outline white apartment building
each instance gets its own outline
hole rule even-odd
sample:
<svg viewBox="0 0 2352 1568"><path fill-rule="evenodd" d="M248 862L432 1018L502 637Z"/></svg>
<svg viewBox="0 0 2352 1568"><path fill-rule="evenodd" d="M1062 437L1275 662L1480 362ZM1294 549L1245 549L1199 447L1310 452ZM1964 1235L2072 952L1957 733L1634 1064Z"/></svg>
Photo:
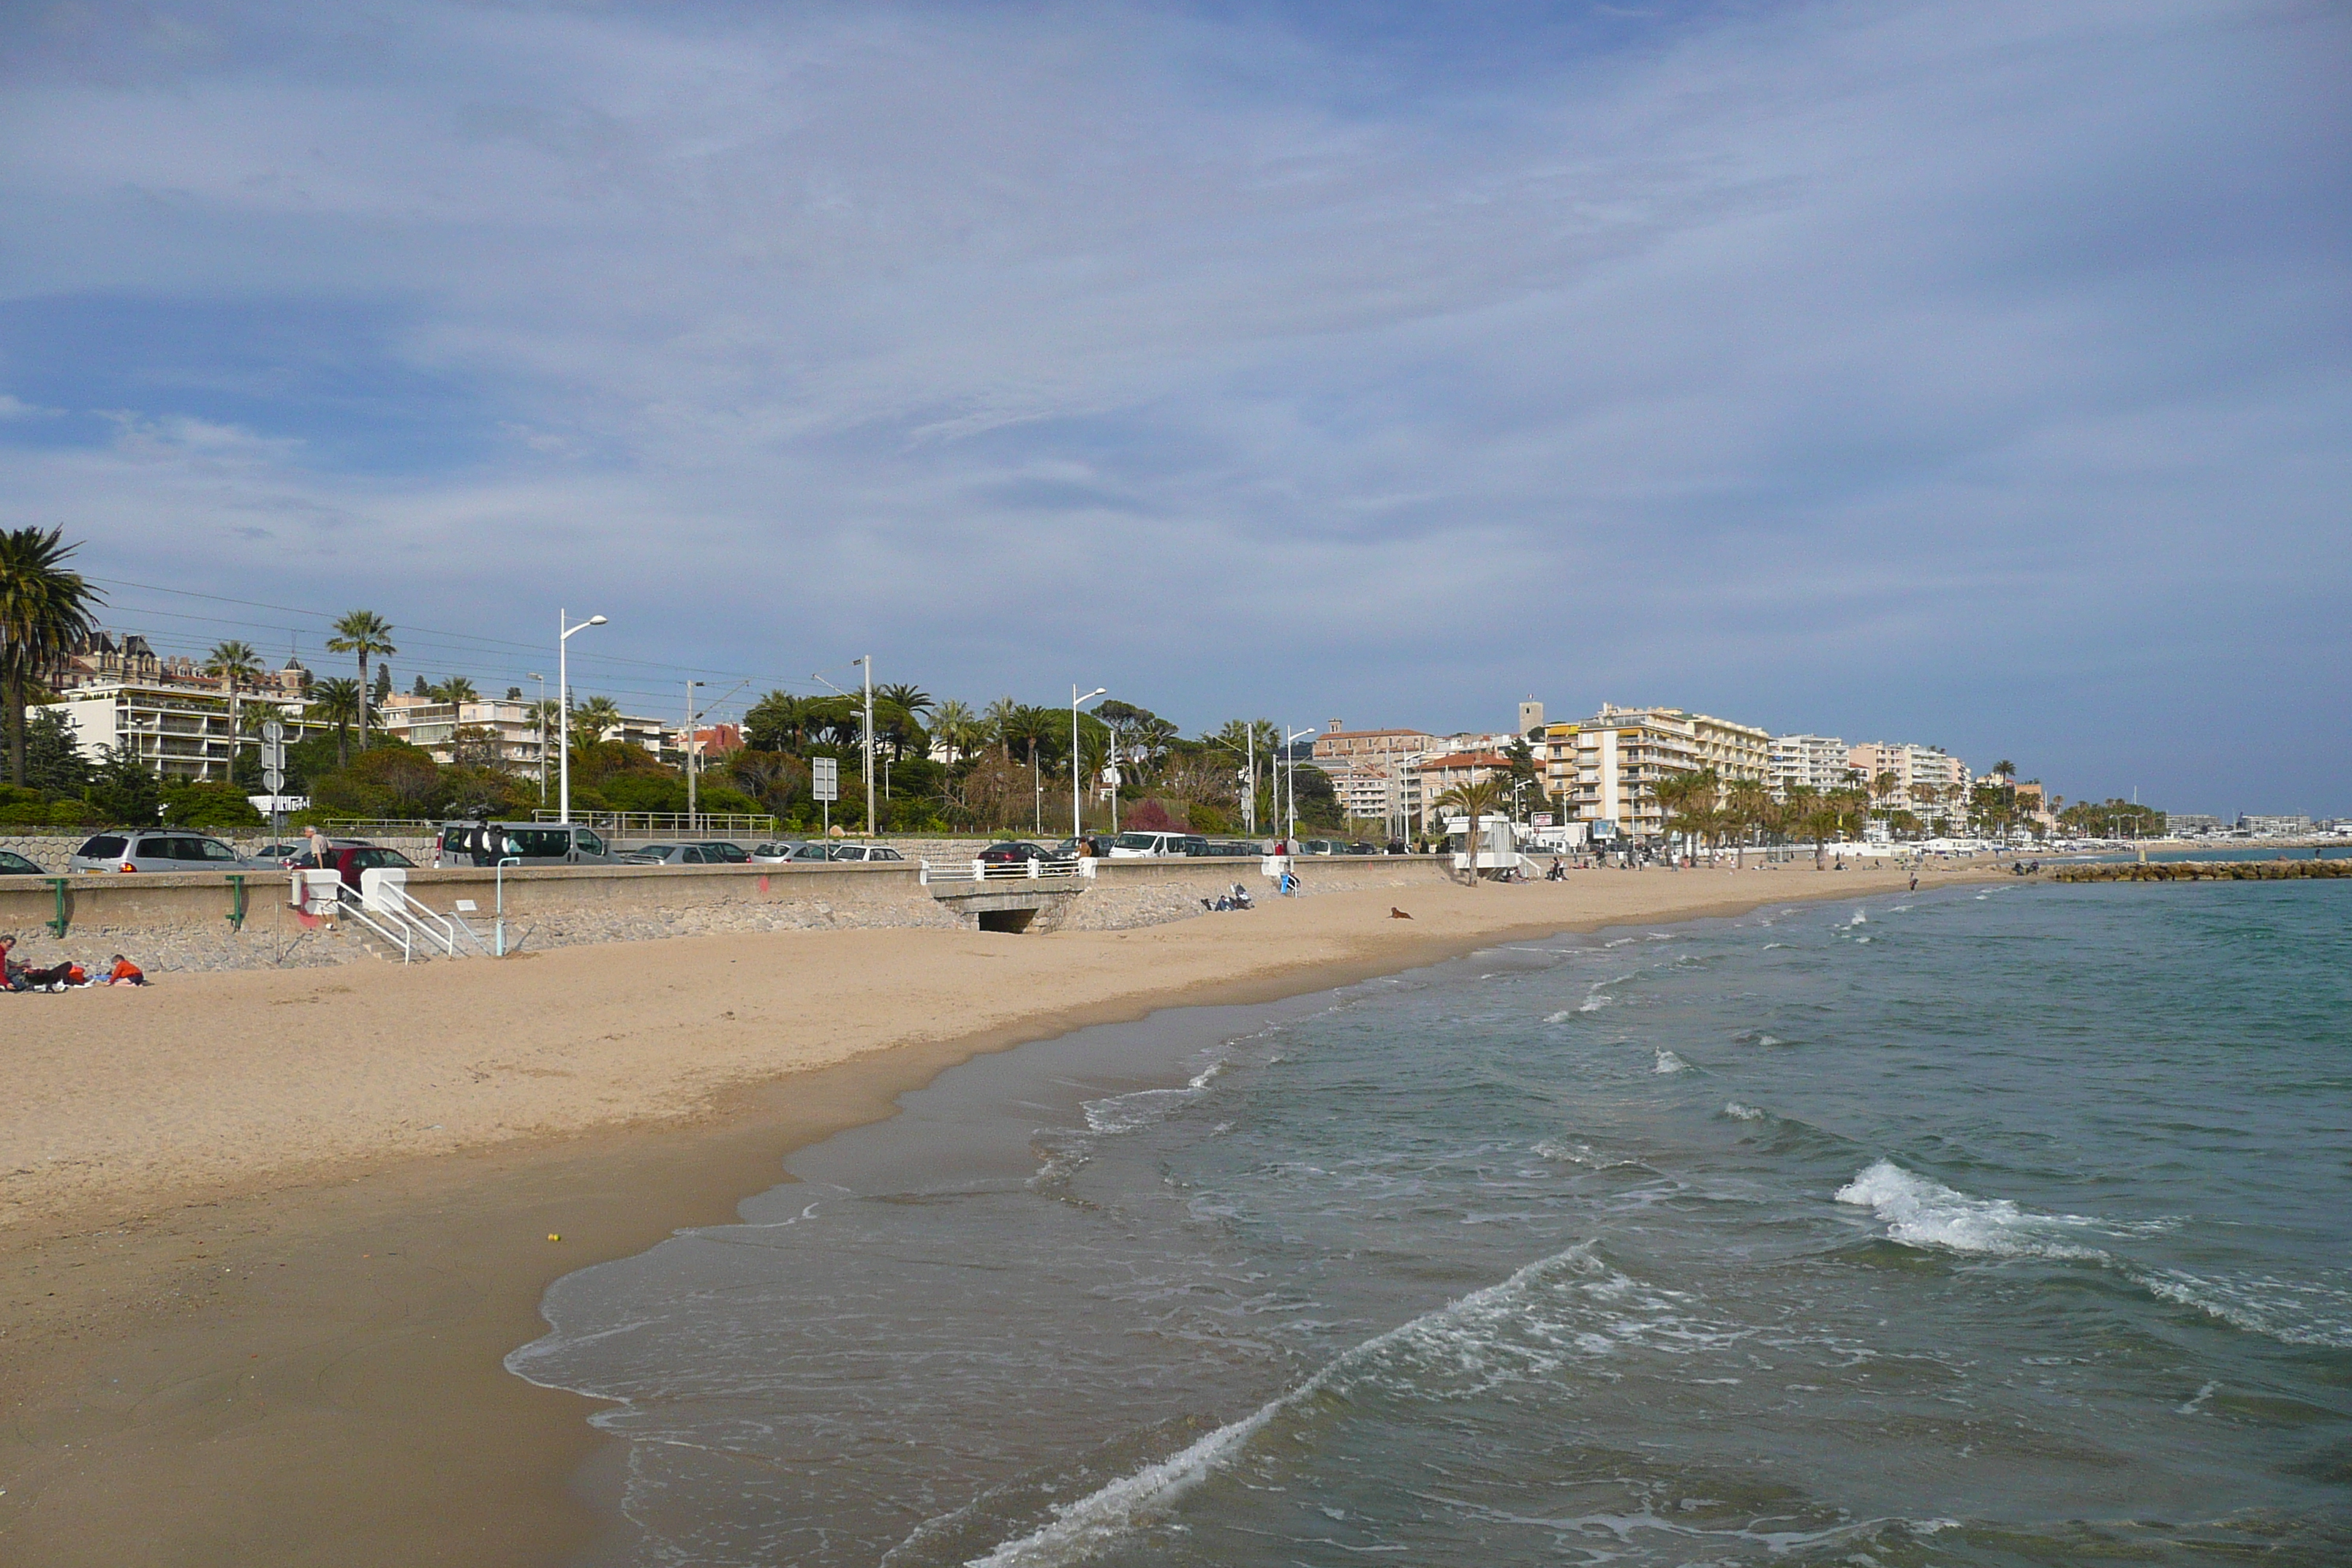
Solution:
<svg viewBox="0 0 2352 1568"><path fill-rule="evenodd" d="M176 684L119 679L95 681L75 688L68 699L31 710L62 713L85 756L94 756L100 748L122 746L161 777L202 782L227 782L230 778L232 724L227 693ZM238 700L239 721L255 708L274 708L290 722L299 723L304 703L241 694Z"/></svg>
<svg viewBox="0 0 2352 1568"><path fill-rule="evenodd" d="M1807 788L1820 794L1849 784L1851 748L1840 738L1806 734L1775 736L1769 742L1769 777L1775 798L1785 799L1790 788Z"/></svg>
<svg viewBox="0 0 2352 1568"><path fill-rule="evenodd" d="M1765 730L1672 708L1623 709L1604 703L1600 714L1580 724L1546 725L1538 752L1549 794L1564 799L1572 820L1612 823L1621 835L1649 838L1663 834L1664 813L1654 792L1658 780L1673 774L1712 769L1725 784L1766 782L1771 768L1772 739Z"/></svg>
<svg viewBox="0 0 2352 1568"><path fill-rule="evenodd" d="M396 693L371 715L371 722L388 735L427 751L438 763L448 764L457 758L460 731L468 731L469 758L518 771L536 771L543 752L534 702L522 699L478 699L458 704ZM680 731L654 719L625 715L598 738L642 747L658 756L679 742ZM557 760L559 738L551 726L545 736L545 754L551 765Z"/></svg>
<svg viewBox="0 0 2352 1568"><path fill-rule="evenodd" d="M1876 797L1876 805L1889 810L1907 810L1923 817L1964 816L1973 776L1964 763L1938 748L1895 742L1874 742L1856 745L1849 750L1846 762L1865 787L1874 787L1881 776L1892 774L1895 784L1891 793Z"/></svg>
<svg viewBox="0 0 2352 1568"><path fill-rule="evenodd" d="M2237 824L2238 830L2258 837L2309 837L2314 831L2314 821L2310 816L2297 814L2279 814L2253 815L2241 815Z"/></svg>

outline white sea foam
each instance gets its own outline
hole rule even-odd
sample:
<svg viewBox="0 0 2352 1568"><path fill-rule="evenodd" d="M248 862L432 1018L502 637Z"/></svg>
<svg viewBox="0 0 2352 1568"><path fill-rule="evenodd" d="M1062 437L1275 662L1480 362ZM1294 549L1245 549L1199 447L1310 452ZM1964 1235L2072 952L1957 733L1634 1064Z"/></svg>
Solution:
<svg viewBox="0 0 2352 1568"><path fill-rule="evenodd" d="M1673 1051L1660 1047L1656 1049L1654 1072L1662 1075L1677 1074L1688 1070L1688 1065Z"/></svg>
<svg viewBox="0 0 2352 1568"><path fill-rule="evenodd" d="M1161 1121L1201 1096L1224 1069L1226 1061L1222 1058L1212 1061L1181 1088L1143 1089L1107 1099L1084 1102L1082 1108L1090 1131L1098 1135L1114 1135L1130 1131Z"/></svg>
<svg viewBox="0 0 2352 1568"><path fill-rule="evenodd" d="M1868 935L1864 935L1856 939L1858 944L1868 944L1874 941L1874 937Z"/></svg>
<svg viewBox="0 0 2352 1568"><path fill-rule="evenodd" d="M2078 1215L2032 1214L2009 1200L1982 1198L1964 1194L1882 1159L1864 1169L1834 1194L1837 1202L1872 1208L1893 1239L1909 1246L1998 1256L2027 1256L2113 1261L2105 1252L2060 1240L2059 1237L2101 1226L2098 1220Z"/></svg>
<svg viewBox="0 0 2352 1568"><path fill-rule="evenodd" d="M2291 1344L2352 1349L2352 1290L2317 1282L2284 1280L2269 1274L2210 1279L2176 1268L2134 1275L2140 1283L2160 1298L2192 1308L2239 1329Z"/></svg>
<svg viewBox="0 0 2352 1568"><path fill-rule="evenodd" d="M1764 943L1764 950L1769 951L1776 949L1784 949L1789 947L1792 944L1777 942Z"/></svg>
<svg viewBox="0 0 2352 1568"><path fill-rule="evenodd" d="M1730 1118L1745 1121L1755 1121L1764 1120L1767 1113L1760 1110L1735 1100L1726 1103L1723 1113Z"/></svg>
<svg viewBox="0 0 2352 1568"><path fill-rule="evenodd" d="M2221 1386L2218 1381L2208 1381L2201 1385L2193 1397L2176 1408L2176 1415L2189 1415L2200 1414L2206 1403Z"/></svg>
<svg viewBox="0 0 2352 1568"><path fill-rule="evenodd" d="M1073 1503L1056 1508L1052 1521L1026 1535L1000 1543L984 1556L970 1560L966 1568L1038 1568L1079 1563L1129 1531L1163 1514L1168 1507L1239 1454L1255 1436L1287 1410L1305 1404L1391 1349L1403 1344L1459 1356L1465 1329L1475 1337L1498 1317L1514 1315L1526 1288L1564 1266L1589 1272L1598 1269L1586 1244L1529 1264L1506 1279L1353 1347L1292 1390L1199 1439L1172 1457L1124 1476Z"/></svg>
<svg viewBox="0 0 2352 1568"><path fill-rule="evenodd" d="M1850 920L1846 922L1849 927L1854 927L1863 925L1866 923L1866 912L1861 909L1856 909L1853 912Z"/></svg>
<svg viewBox="0 0 2352 1568"><path fill-rule="evenodd" d="M1548 1024L1559 1024L1570 1020L1575 1016L1574 1010L1563 1009L1545 1016L1544 1022Z"/></svg>

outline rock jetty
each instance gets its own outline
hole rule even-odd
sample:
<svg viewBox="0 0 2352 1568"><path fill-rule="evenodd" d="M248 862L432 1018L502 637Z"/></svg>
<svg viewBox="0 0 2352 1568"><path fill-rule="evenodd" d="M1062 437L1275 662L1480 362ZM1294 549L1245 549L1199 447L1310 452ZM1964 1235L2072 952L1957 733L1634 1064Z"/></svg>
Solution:
<svg viewBox="0 0 2352 1568"><path fill-rule="evenodd" d="M2053 880L2066 882L2122 882L2278 879L2352 877L2352 859L2305 859L2291 860L2127 862L2063 867L2054 871Z"/></svg>

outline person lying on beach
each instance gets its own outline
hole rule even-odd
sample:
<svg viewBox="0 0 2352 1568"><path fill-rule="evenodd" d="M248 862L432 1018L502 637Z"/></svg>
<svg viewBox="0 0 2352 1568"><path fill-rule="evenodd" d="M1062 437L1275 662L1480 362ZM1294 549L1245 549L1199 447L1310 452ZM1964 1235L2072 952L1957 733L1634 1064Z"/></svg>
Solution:
<svg viewBox="0 0 2352 1568"><path fill-rule="evenodd" d="M146 983L143 973L122 954L118 952L112 956L110 972L104 983L110 985L122 984L143 986Z"/></svg>
<svg viewBox="0 0 2352 1568"><path fill-rule="evenodd" d="M23 970L15 989L36 991L51 991L83 985L88 983L87 975L79 964L68 960L43 970Z"/></svg>

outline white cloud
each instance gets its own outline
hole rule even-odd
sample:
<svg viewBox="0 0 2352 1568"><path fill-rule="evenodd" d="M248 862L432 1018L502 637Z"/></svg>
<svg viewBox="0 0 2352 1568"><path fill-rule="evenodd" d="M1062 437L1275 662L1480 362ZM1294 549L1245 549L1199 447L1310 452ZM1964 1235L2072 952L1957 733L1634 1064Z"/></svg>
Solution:
<svg viewBox="0 0 2352 1568"><path fill-rule="evenodd" d="M794 669L832 646L891 646L900 663L993 687L1055 680L1082 661L1198 721L1286 700L1452 724L1466 694L1678 698L1780 724L1910 731L1961 746L2074 745L2063 725L2013 715L2064 700L2063 669L2132 645L2168 672L2130 700L2168 726L2211 640L2135 630L2131 604L2227 592L2226 627L2281 659L2336 645L2290 613L2337 522L2347 473L2341 159L2343 17L2284 5L1797 5L1673 26L1614 50L1505 62L1474 80L1383 66L1386 96L1365 95L1349 39L1139 7L975 13L864 6L743 16L419 5L356 45L309 13L190 19L163 51L20 81L0 108L0 209L24 241L7 291L359 298L399 305L403 360L479 390L488 456L339 469L299 407L205 421L158 395L119 451L0 458L25 485L68 468L112 548L175 550L192 575L251 569L226 532L275 506L330 521L273 529L277 558L372 589L378 563L505 540L553 550L548 592L627 591L644 651ZM1028 591L1079 600L1032 632L975 624L976 597ZM454 614L504 615L510 595L462 580L437 584ZM1957 704L1948 670L1964 647L2004 683ZM184 469L161 512L157 465Z"/></svg>

